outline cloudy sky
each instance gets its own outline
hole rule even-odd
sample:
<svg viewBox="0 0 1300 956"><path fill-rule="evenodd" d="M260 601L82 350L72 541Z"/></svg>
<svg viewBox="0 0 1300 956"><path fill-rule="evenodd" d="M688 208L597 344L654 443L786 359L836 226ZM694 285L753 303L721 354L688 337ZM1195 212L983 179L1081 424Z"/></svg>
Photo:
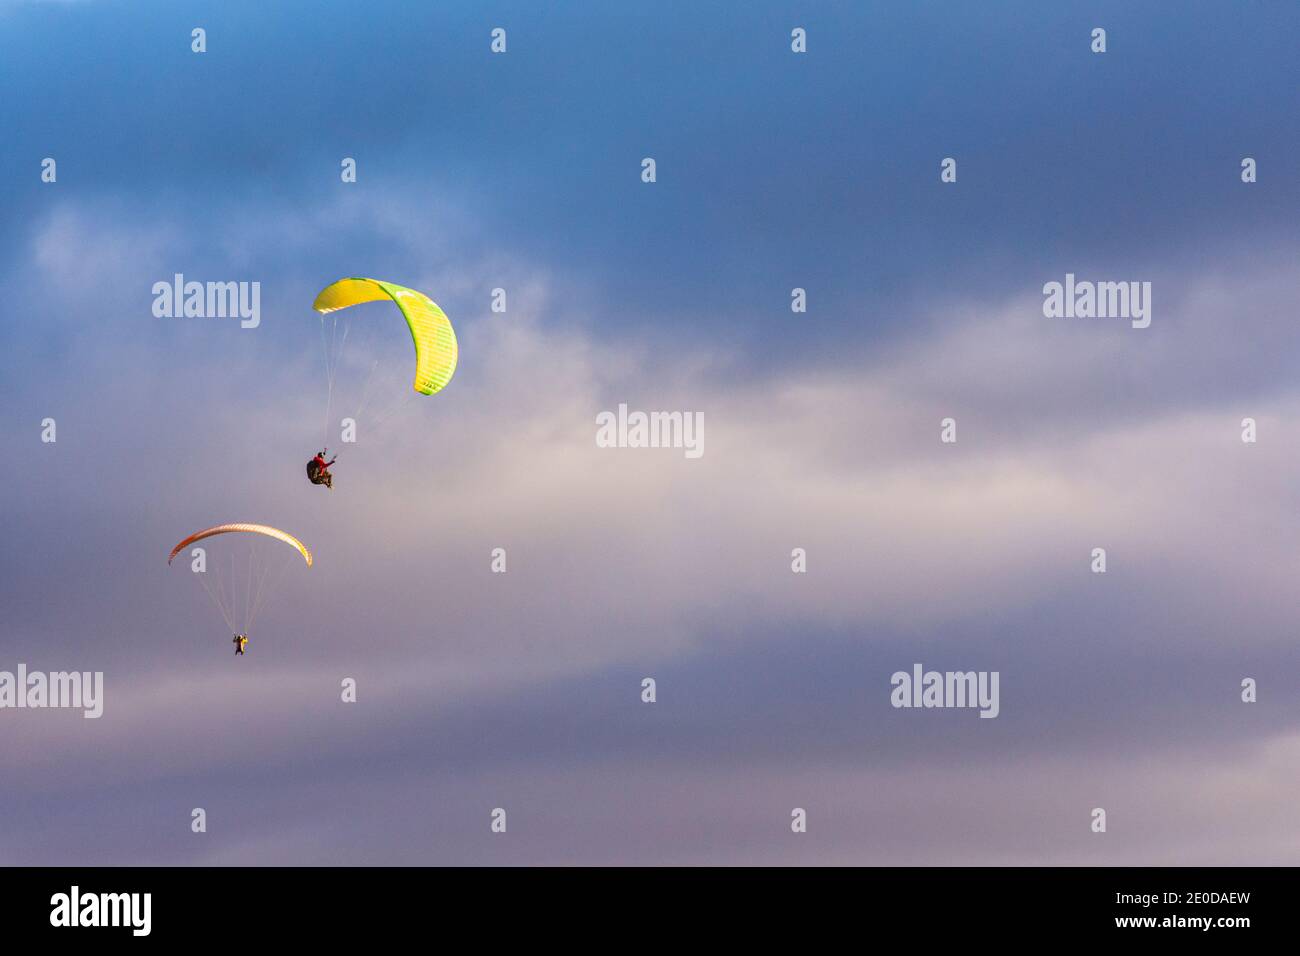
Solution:
<svg viewBox="0 0 1300 956"><path fill-rule="evenodd" d="M0 566L0 669L104 671L105 714L0 709L0 864L1300 864L1300 712L1295 579L1300 570L1300 331L1296 321L1300 7L1267 2L1180 4L1178 16L1125 3L754 3L560 4L0 2L0 58L6 65L0 232L0 427L7 459ZM339 374L342 403L375 366L384 422L343 452L333 493L306 483L302 464L322 444L328 391L314 293L344 275L376 276L429 292L456 324L461 365L445 393L409 402L410 345L397 313L362 306ZM192 530L224 521L267 521L305 539L317 564L288 568L238 660L223 620L169 548ZM913 666L1000 672L1000 715L890 707L890 675ZM619 406L703 413L705 454L595 446L596 414ZM262 323L154 317L152 285L179 272L191 280L260 282ZM1042 286L1065 277L1152 283L1152 321L1044 318ZM942 158L958 160L958 182L939 182ZM492 28L507 30L508 53L489 52ZM807 549L808 573L791 573L791 549ZM508 833L489 832L494 807L508 811ZM808 29L808 53L789 50L795 26ZM808 833L791 833L793 807L808 811ZM1090 52L1092 28L1107 29L1107 53ZM491 549L506 549L508 573L491 573ZM1242 158L1258 161L1258 183L1241 182ZM356 158L357 183L340 182L342 158ZM792 288L807 289L808 312L791 312ZM642 678L657 680L658 702L641 703ZM190 52L193 28L207 29L207 53ZM1258 703L1241 702L1243 679L1258 680ZM358 702L340 702L342 679L356 679ZM194 807L207 810L207 833L190 832ZM656 159L657 183L641 182L642 158ZM1089 831L1095 807L1107 810L1107 833ZM1090 572L1095 547L1107 549L1107 573Z"/></svg>

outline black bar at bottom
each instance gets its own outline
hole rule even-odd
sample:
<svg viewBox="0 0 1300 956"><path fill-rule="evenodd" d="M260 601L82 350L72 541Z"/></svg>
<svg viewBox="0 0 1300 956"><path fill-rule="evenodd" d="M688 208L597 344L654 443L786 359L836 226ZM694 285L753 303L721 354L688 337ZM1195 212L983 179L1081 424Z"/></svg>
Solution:
<svg viewBox="0 0 1300 956"><path fill-rule="evenodd" d="M12 868L1 871L0 916L7 940L36 936L88 944L154 939L169 943L326 943L404 944L422 938L434 943L592 941L604 946L797 941L850 934L849 940L884 939L900 933L920 946L938 941L986 942L1066 938L1176 942L1204 939L1219 945L1282 936L1293 922L1294 868L987 869L789 868L610 869L266 868Z"/></svg>

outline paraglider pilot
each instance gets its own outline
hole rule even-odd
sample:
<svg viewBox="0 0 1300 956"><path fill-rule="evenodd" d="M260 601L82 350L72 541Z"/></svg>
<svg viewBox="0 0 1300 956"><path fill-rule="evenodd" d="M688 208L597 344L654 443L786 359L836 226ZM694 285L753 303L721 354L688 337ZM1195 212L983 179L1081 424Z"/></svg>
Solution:
<svg viewBox="0 0 1300 956"><path fill-rule="evenodd" d="M233 640L236 655L244 655L244 649L249 640L245 634L239 634L234 636Z"/></svg>
<svg viewBox="0 0 1300 956"><path fill-rule="evenodd" d="M335 463L337 457L326 462L324 457L328 449L326 447L307 463L307 474L312 484L324 484L332 491L332 475L327 469Z"/></svg>

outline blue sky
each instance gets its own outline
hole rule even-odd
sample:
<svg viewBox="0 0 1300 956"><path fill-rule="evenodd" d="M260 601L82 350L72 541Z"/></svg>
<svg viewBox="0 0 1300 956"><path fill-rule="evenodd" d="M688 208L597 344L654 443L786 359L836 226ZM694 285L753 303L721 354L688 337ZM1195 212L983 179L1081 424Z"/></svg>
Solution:
<svg viewBox="0 0 1300 956"><path fill-rule="evenodd" d="M1287 3L1180 4L1177 13L1127 4L530 4L140 4L0 2L0 59L6 64L0 397L9 464L0 667L105 670L105 718L6 710L4 863L1295 863L1300 856L1294 805L1300 719L1293 631L1300 335L1295 330L1299 8ZM312 296L341 275L373 275L425 290L449 313L462 343L461 368L445 393L410 404L381 438L346 455L332 496L303 482L302 463L320 443L324 376ZM232 662L222 621L164 554L190 530L222 520L270 520L307 539L319 561L276 593L248 658ZM914 664L1002 672L999 719L890 709L888 675ZM594 415L619 404L703 411L707 451L701 459L593 446ZM1153 325L1043 318L1041 287L1065 275L1154 283ZM151 286L174 275L262 283L262 326L153 317ZM363 348L401 356L401 326L374 325ZM485 824L491 807L508 807L512 831L496 840ZM790 807L810 809L807 839L789 834ZM188 833L191 807L210 809L210 833ZM1237 701L1244 676L1262 680L1258 705ZM1110 834L1087 832L1092 807L1108 807ZM490 548L508 548L510 572L487 573ZM959 444L939 445L938 421L958 419ZM358 679L358 705L337 702L343 675ZM1095 546L1112 556L1105 577L1086 570ZM808 54L789 52L791 27L808 28ZM660 703L638 702L646 675L660 681ZM809 574L789 573L794 546L808 548ZM1242 417L1260 421L1258 444L1239 441ZM495 26L509 31L506 56L487 50ZM938 182L943 157L958 159L958 183ZM809 312L790 313L792 287L808 289ZM38 441L43 417L58 419L59 442ZM1243 156L1259 161L1259 182L1239 181ZM658 183L639 182L642 157L657 159ZM1108 30L1108 53L1088 51L1094 26ZM339 182L342 157L357 158L358 182ZM207 28L208 53L189 52L193 27ZM45 156L58 159L58 183L39 181ZM495 287L508 289L509 312L489 312Z"/></svg>

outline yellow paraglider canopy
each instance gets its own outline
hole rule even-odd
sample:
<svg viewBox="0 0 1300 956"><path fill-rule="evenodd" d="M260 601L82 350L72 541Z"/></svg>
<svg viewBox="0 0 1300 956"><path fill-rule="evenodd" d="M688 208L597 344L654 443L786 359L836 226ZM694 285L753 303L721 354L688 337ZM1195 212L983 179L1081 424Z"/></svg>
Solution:
<svg viewBox="0 0 1300 956"><path fill-rule="evenodd" d="M353 277L336 281L320 292L313 303L313 309L323 314L332 312L362 303L390 299L398 306L406 320L414 342L416 357L416 368L413 386L416 392L428 395L435 394L447 385L454 373L458 358L458 345L452 325L439 306L421 292L380 280Z"/></svg>

